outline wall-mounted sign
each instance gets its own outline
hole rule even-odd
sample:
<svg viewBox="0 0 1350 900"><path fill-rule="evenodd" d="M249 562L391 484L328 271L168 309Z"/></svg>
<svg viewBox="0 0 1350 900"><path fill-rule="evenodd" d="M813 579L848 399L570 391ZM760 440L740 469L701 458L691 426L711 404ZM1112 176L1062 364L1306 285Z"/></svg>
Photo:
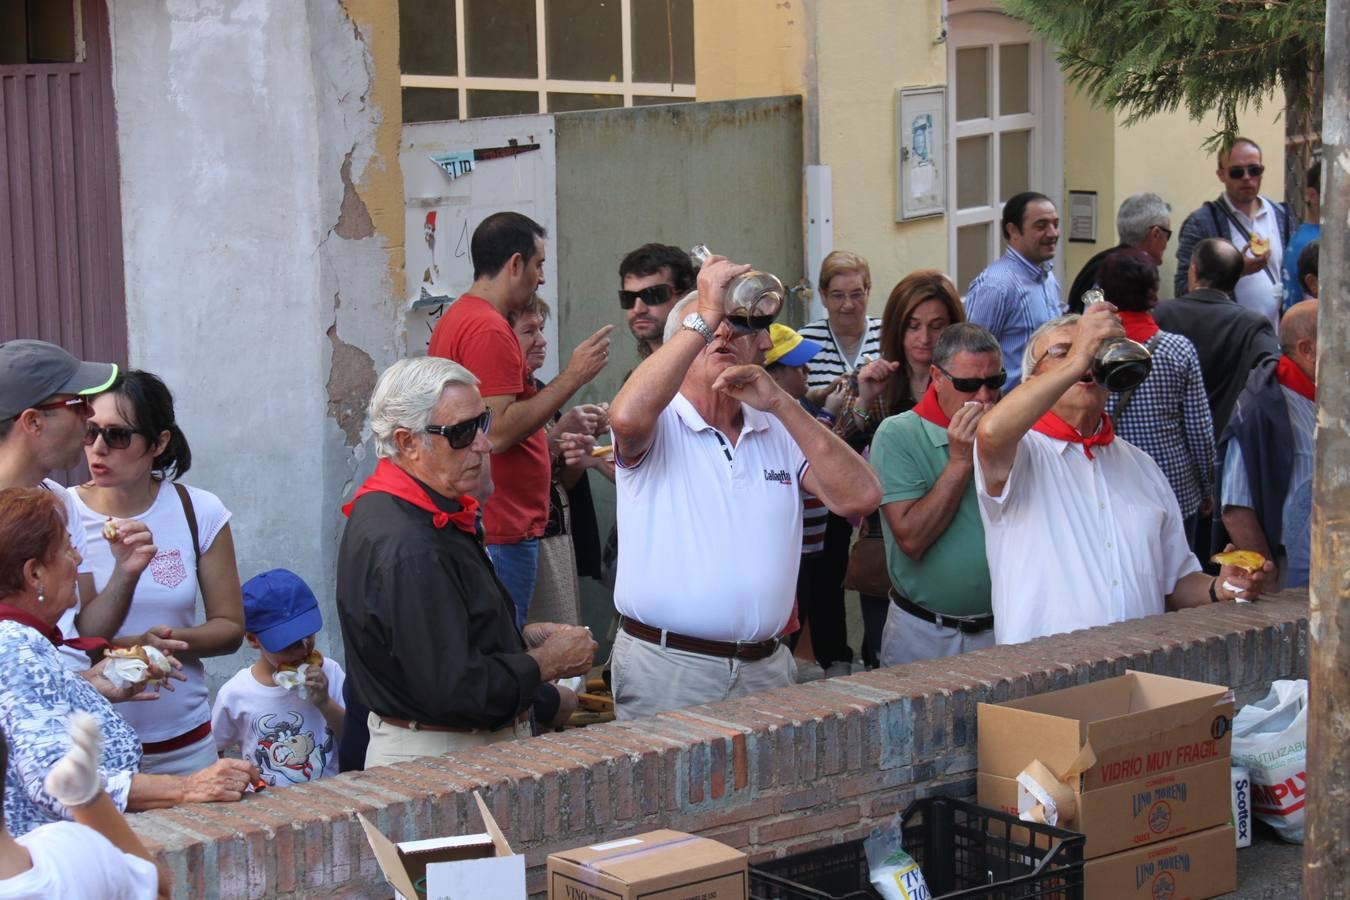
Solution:
<svg viewBox="0 0 1350 900"><path fill-rule="evenodd" d="M1068 191L1068 207L1069 217L1068 240L1072 242L1097 243L1097 191Z"/></svg>
<svg viewBox="0 0 1350 900"><path fill-rule="evenodd" d="M896 93L896 123L897 171L896 221L900 221L943 214L945 210L945 154L946 136L945 87L901 88Z"/></svg>

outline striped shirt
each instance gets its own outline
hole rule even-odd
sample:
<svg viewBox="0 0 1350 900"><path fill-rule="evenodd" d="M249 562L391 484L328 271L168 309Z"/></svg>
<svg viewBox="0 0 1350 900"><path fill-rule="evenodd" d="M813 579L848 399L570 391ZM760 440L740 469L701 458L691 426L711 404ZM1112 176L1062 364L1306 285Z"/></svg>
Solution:
<svg viewBox="0 0 1350 900"><path fill-rule="evenodd" d="M830 327L827 319L820 319L810 323L798 330L802 337L818 344L823 348L808 363L808 388L813 389L830 385L839 375L851 374L867 362L880 358L881 319L867 317L867 326L856 356L850 359L843 352Z"/></svg>
<svg viewBox="0 0 1350 900"><path fill-rule="evenodd" d="M1003 256L986 267L971 283L964 298L967 321L986 327L998 340L1003 350L1003 364L1008 373L1005 394L1020 383L1023 351L1029 338L1039 326L1062 314L1065 308L1060 297L1060 287L1048 264L1044 266L1034 264L1009 247Z"/></svg>
<svg viewBox="0 0 1350 900"><path fill-rule="evenodd" d="M1288 491L1282 509L1282 542L1285 558L1280 574L1281 588L1306 586L1309 580L1311 507L1316 404L1296 392L1281 386L1293 434L1293 464ZM1240 443L1235 439L1229 446L1222 476L1221 501L1224 506L1255 507L1251 492Z"/></svg>
<svg viewBox="0 0 1350 900"><path fill-rule="evenodd" d="M1203 499L1212 494L1215 447L1212 419L1197 352L1190 340L1177 334L1160 330L1151 346L1153 364L1151 373L1135 390L1123 417L1117 418L1115 413L1123 394L1113 393L1107 403L1116 434L1148 453L1163 472L1176 495L1183 517L1190 517L1197 512Z"/></svg>

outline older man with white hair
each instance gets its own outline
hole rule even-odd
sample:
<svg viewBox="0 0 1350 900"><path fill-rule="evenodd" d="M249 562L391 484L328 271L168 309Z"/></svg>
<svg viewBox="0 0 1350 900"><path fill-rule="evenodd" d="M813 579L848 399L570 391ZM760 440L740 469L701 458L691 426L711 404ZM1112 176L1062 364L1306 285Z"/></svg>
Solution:
<svg viewBox="0 0 1350 900"><path fill-rule="evenodd" d="M1067 307L1070 313L1083 313L1082 293L1096 286L1096 271L1107 256L1121 249L1135 248L1146 251L1157 266L1163 263L1164 253L1172 234L1170 205L1156 193L1144 192L1131 195L1122 202L1116 215L1116 227L1120 243L1096 254L1087 261L1073 281L1068 294Z"/></svg>
<svg viewBox="0 0 1350 900"><path fill-rule="evenodd" d="M881 499L878 480L865 461L786 393L760 365L772 344L765 329L748 319L735 321L724 313L722 297L730 281L750 268L715 257L700 269L696 299L683 301L669 314L665 343L636 369L612 403L620 545L615 601L623 620L611 661L617 717L626 718L753 693L793 683L796 673L790 650L778 640L792 610L802 538L801 490L815 495L831 510L846 516L870 513Z"/></svg>
<svg viewBox="0 0 1350 900"><path fill-rule="evenodd" d="M477 378L459 364L433 356L398 361L381 376L370 401L369 416L380 462L344 510L349 518L339 550L337 602L346 653L349 683L370 714L367 767L530 735L529 714L536 702L555 714L560 707L559 689L547 682L589 671L596 646L586 628L552 624L529 625L523 634L516 628L513 602L485 555L473 495L492 445L487 437L491 415L476 387Z"/></svg>

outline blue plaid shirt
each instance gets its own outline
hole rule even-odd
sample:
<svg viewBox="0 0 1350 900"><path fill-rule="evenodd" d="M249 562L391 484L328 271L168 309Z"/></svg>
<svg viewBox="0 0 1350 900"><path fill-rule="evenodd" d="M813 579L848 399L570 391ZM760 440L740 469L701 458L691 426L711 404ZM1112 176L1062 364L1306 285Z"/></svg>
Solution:
<svg viewBox="0 0 1350 900"><path fill-rule="evenodd" d="M1060 297L1060 287L1050 267L1036 265L1009 247L1001 258L990 264L971 282L964 299L967 320L987 328L998 340L1003 350L1003 365L1008 374L1005 393L1020 383L1023 350L1032 333L1044 323L1062 314L1065 308Z"/></svg>
<svg viewBox="0 0 1350 900"><path fill-rule="evenodd" d="M1152 346L1153 370L1136 389L1122 417L1116 419L1115 412L1122 395L1113 393L1107 403L1116 434L1143 450L1158 464L1175 492L1183 518L1196 514L1203 499L1213 493L1215 461L1214 429L1201 369L1194 345L1183 335L1162 331L1157 334Z"/></svg>

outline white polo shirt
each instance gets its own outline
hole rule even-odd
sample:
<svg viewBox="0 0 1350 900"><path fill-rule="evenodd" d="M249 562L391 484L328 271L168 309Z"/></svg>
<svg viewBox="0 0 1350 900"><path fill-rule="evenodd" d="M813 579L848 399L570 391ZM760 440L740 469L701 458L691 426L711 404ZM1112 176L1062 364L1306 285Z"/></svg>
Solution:
<svg viewBox="0 0 1350 900"><path fill-rule="evenodd" d="M1146 453L1122 439L1093 448L1094 459L1088 460L1081 446L1031 431L1023 437L1002 495L989 496L977 452L975 477L991 579L996 643L1019 643L1043 636L1165 612L1165 599L1180 578L1201 568L1188 546L1178 502L1164 474Z"/></svg>
<svg viewBox="0 0 1350 900"><path fill-rule="evenodd" d="M743 427L734 447L728 437L704 421L688 400L678 393L658 418L653 445L636 465L616 459L617 520L620 536L614 604L621 614L651 626L694 637L724 641L759 641L777 636L787 624L793 603L802 538L801 480L808 466L802 452L778 419L743 404Z"/></svg>
<svg viewBox="0 0 1350 900"><path fill-rule="evenodd" d="M1258 208L1253 218L1233 206L1226 196L1221 200L1249 232L1261 235L1269 242L1270 255L1264 270L1241 277L1233 291L1234 298L1239 305L1257 312L1266 317L1277 331L1283 296L1282 270L1284 250L1276 213L1272 204L1263 196L1258 197ZM1229 240L1242 252L1246 252L1249 242L1231 222L1227 222Z"/></svg>

